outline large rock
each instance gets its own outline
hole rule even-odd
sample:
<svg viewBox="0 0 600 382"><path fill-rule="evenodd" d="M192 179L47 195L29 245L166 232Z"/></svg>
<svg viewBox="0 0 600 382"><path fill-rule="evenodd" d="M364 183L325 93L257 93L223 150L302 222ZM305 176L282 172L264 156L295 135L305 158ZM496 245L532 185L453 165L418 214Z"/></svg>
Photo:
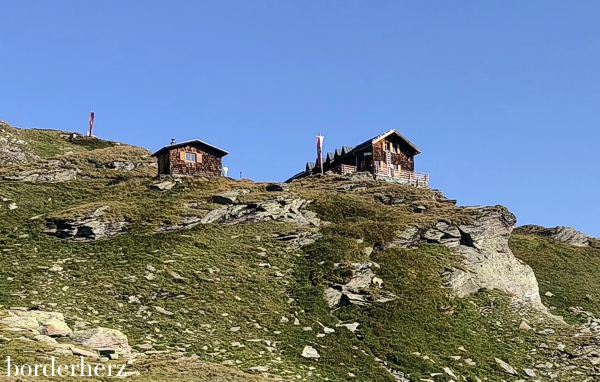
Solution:
<svg viewBox="0 0 600 382"><path fill-rule="evenodd" d="M56 312L49 312L30 310L32 311L18 311L16 314L22 317L28 317L35 318L40 324L39 330L41 334L53 337L66 336L70 335L73 332L65 322L63 314Z"/></svg>
<svg viewBox="0 0 600 382"><path fill-rule="evenodd" d="M73 343L94 349L111 349L125 353L130 353L131 349L128 343L127 336L118 330L100 327L99 328L77 331L72 333L71 338Z"/></svg>
<svg viewBox="0 0 600 382"><path fill-rule="evenodd" d="M65 322L63 314L55 312L48 312L32 310L30 311L9 311L10 316L0 320L0 323L6 324L11 327L15 327L25 329L33 329L39 331L41 334L53 337L66 336L70 335L73 332Z"/></svg>
<svg viewBox="0 0 600 382"><path fill-rule="evenodd" d="M579 247L586 247L590 246L594 238L575 229L570 227L560 226L552 228L546 228L535 225L525 225L527 226L518 227L516 232L548 237L558 241L563 242Z"/></svg>
<svg viewBox="0 0 600 382"><path fill-rule="evenodd" d="M114 236L125 231L126 227L130 224L125 221L107 221L100 218L109 207L107 206L102 206L97 208L89 214L71 219L52 218L47 220L47 226L50 228L44 232L62 239L69 239L77 241L91 241Z"/></svg>
<svg viewBox="0 0 600 382"><path fill-rule="evenodd" d="M538 284L532 268L515 257L508 246L508 241L516 222L516 217L503 206L476 208L478 213L471 224L452 225L445 221L440 221L431 228L421 229L414 227L410 227L402 232L393 242L389 243L386 247L408 247L423 243L432 243L441 244L454 249L464 256L463 265L464 269L455 269L447 274L446 286L452 289L461 297L475 293L483 288L500 290L514 296L515 301L542 311L547 312L547 308L542 304L539 293Z"/></svg>
<svg viewBox="0 0 600 382"><path fill-rule="evenodd" d="M307 358L311 358L316 359L320 358L320 356L317 350L311 346L307 346L309 345L305 346L301 354L302 357Z"/></svg>
<svg viewBox="0 0 600 382"><path fill-rule="evenodd" d="M10 327L16 328L37 330L40 325L38 321L34 318L30 317L10 316L4 318L0 320L0 323L4 324Z"/></svg>
<svg viewBox="0 0 600 382"><path fill-rule="evenodd" d="M249 223L255 223L267 221L277 221L294 223L300 225L312 225L317 226L321 223L315 212L303 210L311 202L304 199L296 198L287 198L283 195L275 198L255 203L246 204L228 205L211 211L201 219L201 224L218 223L225 225L231 225Z"/></svg>
<svg viewBox="0 0 600 382"><path fill-rule="evenodd" d="M151 188L156 190L163 191L169 190L173 188L175 186L175 182L167 181L163 182L151 185Z"/></svg>

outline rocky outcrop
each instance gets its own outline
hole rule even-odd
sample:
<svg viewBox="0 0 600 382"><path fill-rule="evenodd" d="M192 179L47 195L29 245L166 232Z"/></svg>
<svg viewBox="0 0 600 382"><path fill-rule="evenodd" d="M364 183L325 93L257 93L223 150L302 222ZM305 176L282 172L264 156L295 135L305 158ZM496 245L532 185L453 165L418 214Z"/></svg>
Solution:
<svg viewBox="0 0 600 382"><path fill-rule="evenodd" d="M517 233L530 234L552 238L552 239L579 247L589 247L594 240L594 238L575 229L570 227L560 226L553 228L547 228L535 225L527 225L519 227L515 230Z"/></svg>
<svg viewBox="0 0 600 382"><path fill-rule="evenodd" d="M472 294L483 288L500 290L514 296L515 301L542 311L547 312L547 308L541 303L537 280L531 267L515 257L508 246L508 242L517 218L503 206L492 207L474 208L477 213L471 224L465 224L453 225L445 221L440 221L432 227L423 229L415 227L409 227L396 237L387 247L408 247L423 243L441 244L453 249L464 256L462 264L464 269L455 269L444 274L446 278L446 286L452 289L460 296L464 296Z"/></svg>
<svg viewBox="0 0 600 382"><path fill-rule="evenodd" d="M8 124L0 120L0 164L5 165L19 163L24 163L30 160L35 161L41 159L36 155L34 154L27 141L21 139L13 133L16 129L8 125Z"/></svg>
<svg viewBox="0 0 600 382"><path fill-rule="evenodd" d="M102 220L101 217L109 207L107 206L102 206L97 208L92 212L83 216L70 219L52 218L47 220L47 224L48 228L45 233L64 239L68 239L78 241L84 241L88 242L114 236L125 231L129 223L125 221L110 221Z"/></svg>
<svg viewBox="0 0 600 382"><path fill-rule="evenodd" d="M247 192L239 191L222 193L214 196L212 201L217 201L226 205L210 211L204 217L192 216L183 216L179 217L179 222L172 224L164 224L159 228L157 232L164 232L182 229L189 229L201 224L217 223L227 226L241 224L258 223L268 221L274 221L294 223L301 226L320 226L320 220L315 213L303 208L312 202L298 198L289 198L283 195L275 198L259 202L246 204L231 204L236 201L238 196ZM289 237L290 241L297 237ZM287 240L283 237L278 240ZM303 246L309 243L303 242Z"/></svg>
<svg viewBox="0 0 600 382"><path fill-rule="evenodd" d="M246 189L237 189L239 190L234 190L223 192L213 196L212 199L213 202L221 204L232 204L236 202L238 197L242 195L250 193L250 191Z"/></svg>
<svg viewBox="0 0 600 382"><path fill-rule="evenodd" d="M41 334L53 337L69 336L72 332L64 320L64 316L60 313L54 312L46 312L33 310L31 311L8 311L9 316L2 319L0 323L5 324L11 327L23 328L37 330Z"/></svg>
<svg viewBox="0 0 600 382"><path fill-rule="evenodd" d="M383 281L375 275L372 269L379 267L376 263L369 262L365 263L354 263L350 264L351 277L347 283L343 284L334 284L324 291L324 297L328 305L332 308L351 304L365 306L375 303L384 303L396 299L396 296L391 293L381 289ZM338 268L342 268L344 264L334 264Z"/></svg>
<svg viewBox="0 0 600 382"><path fill-rule="evenodd" d="M285 196L280 196L275 198L255 203L245 204L227 205L211 211L201 219L201 224L218 223L225 225L230 225L250 223L255 223L267 221L277 221L294 223L300 225L311 225L318 226L320 222L315 213L303 209L312 202L299 198L289 198Z"/></svg>
<svg viewBox="0 0 600 382"><path fill-rule="evenodd" d="M289 243L291 248L297 249L309 245L313 243L322 236L318 231L318 228L314 227L309 229L304 228L292 233L280 234L274 234L273 239L279 241Z"/></svg>
<svg viewBox="0 0 600 382"><path fill-rule="evenodd" d="M52 160L38 162L36 168L22 171L12 175L8 175L3 177L4 180L29 182L63 182L76 179L80 171L80 170L67 165L60 160L54 159Z"/></svg>
<svg viewBox="0 0 600 382"><path fill-rule="evenodd" d="M4 313L9 315L0 320L0 325L5 325L14 330L28 330L35 335L35 340L55 348L50 354L64 356L77 355L97 359L105 355L112 359L117 359L119 355L131 355L132 351L129 345L127 336L118 330L100 327L86 330L72 331L65 321L63 313L32 310L9 310ZM61 337L61 343L56 341L55 337ZM76 346L85 347L83 349Z"/></svg>

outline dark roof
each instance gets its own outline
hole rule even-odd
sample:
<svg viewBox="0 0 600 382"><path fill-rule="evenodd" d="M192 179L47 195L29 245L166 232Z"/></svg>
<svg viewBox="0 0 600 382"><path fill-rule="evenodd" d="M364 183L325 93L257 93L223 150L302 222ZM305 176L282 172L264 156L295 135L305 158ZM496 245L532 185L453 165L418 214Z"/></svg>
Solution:
<svg viewBox="0 0 600 382"><path fill-rule="evenodd" d="M341 155L336 158L335 159L338 159L352 153L354 153L363 149L370 146L380 140L392 134L396 134L403 140L412 148L415 150L415 155L422 153L416 146L396 130L392 129L385 133L381 134L366 141L354 147L348 146L344 146L341 150ZM336 154L339 150L341 149L336 149ZM328 158L331 153L328 153L327 159ZM332 160L335 158L330 158Z"/></svg>
<svg viewBox="0 0 600 382"><path fill-rule="evenodd" d="M160 153L165 150L169 150L183 146L189 145L194 143L202 145L210 148L216 151L221 154L222 154L221 157L226 155L230 153L213 145L207 143L198 139L193 139L186 141L177 143L170 145L165 146L157 151L153 154L152 155L153 157L158 155Z"/></svg>

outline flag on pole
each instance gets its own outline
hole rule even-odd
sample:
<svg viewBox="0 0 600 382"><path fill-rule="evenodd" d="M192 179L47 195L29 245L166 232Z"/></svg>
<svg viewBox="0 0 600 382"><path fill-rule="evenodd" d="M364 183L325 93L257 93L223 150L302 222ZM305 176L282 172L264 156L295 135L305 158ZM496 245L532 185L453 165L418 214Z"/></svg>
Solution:
<svg viewBox="0 0 600 382"><path fill-rule="evenodd" d="M323 143L324 137L320 135L318 135L317 137L316 135L317 151L317 167L320 168L321 173L323 173L322 159L322 155Z"/></svg>
<svg viewBox="0 0 600 382"><path fill-rule="evenodd" d="M92 137L92 132L94 121L94 112L92 111L90 111L89 120L89 129L88 136Z"/></svg>

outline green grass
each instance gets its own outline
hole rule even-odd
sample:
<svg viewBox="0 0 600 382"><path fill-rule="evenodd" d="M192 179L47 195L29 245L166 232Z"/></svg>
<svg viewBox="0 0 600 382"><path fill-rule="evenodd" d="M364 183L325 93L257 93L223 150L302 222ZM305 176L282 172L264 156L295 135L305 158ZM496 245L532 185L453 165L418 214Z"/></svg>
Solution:
<svg viewBox="0 0 600 382"><path fill-rule="evenodd" d="M527 345L509 340L514 337L523 338L524 333L517 333L517 317L504 329L493 325L500 316L504 324L511 315L502 296L493 295L500 303L496 313L484 318L475 308L488 302L488 293L460 300L441 287L442 280L437 275L460 260L445 248L428 245L416 250L386 250L367 257L362 248L386 242L408 223L428 225L443 217L450 219L469 219L469 211L432 205L425 214L414 214L410 208L383 206L369 194L335 194L325 188L300 190L315 199L313 209L331 223L322 229L323 238L301 251L287 249L286 244L270 239L274 234L295 231L295 226L274 222L227 227L210 225L164 234L153 233L165 222L175 222L181 214L200 214L214 207L209 196L226 189L244 187L253 191L244 197L252 201L274 196L264 192L264 185L223 180L208 181L187 180L168 192L150 190L151 179L135 179L110 185L100 179L56 184L0 182L0 193L18 204L17 210L0 209L0 243L6 252L0 261L0 304L7 306L36 306L65 313L71 323L82 319L98 325L120 329L130 337L132 343L154 342L158 348L185 344L186 351L214 364L232 360L242 370L265 364L273 375L315 377L343 381L353 372L359 381L392 380L375 357L385 360L389 366L420 378L441 370L443 364L466 376L497 376L493 355L519 364ZM377 261L382 267L377 272L398 299L380 306L342 308L332 313L321 296L328 283L344 280L344 272L333 272L333 262ZM104 219L127 219L133 226L127 234L88 244L60 240L42 233L46 218L70 218L90 211L101 204L111 207ZM339 320L360 322L360 338L344 328L336 328L336 332L318 339L321 325L335 327ZM478 368L454 365L447 357L460 354L457 347L465 346ZM323 356L319 361L299 357L305 345L315 346ZM439 313L438 306L453 305L454 315ZM145 279L147 264L156 268L154 280ZM155 305L174 313L169 317L156 312ZM49 270L58 260L64 271L57 273ZM182 205L197 201L202 207L194 210ZM429 356L436 364L411 354L415 352ZM403 191L401 186L388 186L388 190ZM134 295L142 304L127 302ZM270 269L257 266L268 261ZM285 277L275 277L275 272L282 272ZM292 325L296 317L302 325ZM172 271L184 278L174 278ZM290 322L280 322L285 315ZM445 341L435 340L443 334ZM245 346L232 346L236 341Z"/></svg>
<svg viewBox="0 0 600 382"><path fill-rule="evenodd" d="M514 254L532 267L536 275L544 304L556 308L552 313L564 316L568 322L573 323L580 321L581 317L574 316L569 307L581 307L585 310L600 314L600 249L588 247L582 248L555 241L549 238L537 236L516 234L511 237L510 246ZM545 296L546 292L551 292L553 296Z"/></svg>
<svg viewBox="0 0 600 382"><path fill-rule="evenodd" d="M321 239L300 250L272 238L276 234L294 232L298 226L274 222L223 227L214 224L166 233L155 233L163 225L177 222L180 216L201 215L216 207L210 196L227 189L246 188L252 192L239 198L243 202L253 202L283 194L265 191L266 184L224 179L203 180L188 178L167 192L152 191L155 167L126 173L100 168L111 161L150 161L147 150L126 146L115 146L92 140L82 145L69 142L54 132L20 131L42 157L58 156L81 170L87 178L63 183L0 182L0 197L12 200L0 202L0 305L34 307L63 312L70 324L84 320L92 325L121 329L133 344L152 343L157 350L184 347L187 356L194 354L209 365L202 373L197 366L150 359L139 367L146 380L171 380L167 373L178 370L180 380L227 380L227 369L231 371L231 380L242 378L236 370L246 371L255 366L268 366L270 374L290 379L347 381L351 372L355 381L394 381L380 362L408 374L415 382L447 367L471 381L479 378L497 381L507 377L498 367L493 358L501 358L520 370L546 360L544 352L530 353L541 341L534 333L517 329L524 318L539 326L540 317L512 311L508 297L495 291L483 291L467 298L458 298L442 286L440 274L453 267L460 267L461 258L443 246L423 245L413 249L380 249L409 224L427 228L441 219L458 224L472 221L474 211L441 202L431 190L364 180L350 181L337 177L306 179L290 183L290 192L315 202L309 207L327 222L320 227ZM568 306L580 306L598 313L599 249L577 249L541 238L515 235L510 244L516 255L532 266L538 278L542 293L549 290L556 295L543 301L574 322L567 312ZM348 281L348 268L334 269L334 263L367 262L380 264L375 273L384 280L384 288L398 296L395 301L366 307L348 306L331 311L322 296L329 284ZM103 220L128 220L130 229L121 235L91 243L75 243L45 235L46 219L72 219L105 205L110 207ZM14 342L0 345L0 358L15 353L28 358L31 347ZM322 358L308 361L299 355L306 344L317 348ZM382 205L377 195L391 195L405 202L395 206ZM365 190L348 192L336 190L342 184L359 183ZM337 325L340 321L361 323L357 334ZM335 328L335 332L319 338L323 326ZM414 204L426 206L425 213L413 213ZM370 256L365 255L365 246L376 247ZM164 308L173 315L160 314L154 307ZM8 210L8 203L17 203L18 209ZM49 270L54 265L62 266L62 272ZM558 337L544 337L551 345ZM155 278L147 279L149 265ZM468 367L466 357L478 363ZM229 369L214 365L232 363ZM6 167L6 172L22 166ZM61 156L68 149L75 153Z"/></svg>

